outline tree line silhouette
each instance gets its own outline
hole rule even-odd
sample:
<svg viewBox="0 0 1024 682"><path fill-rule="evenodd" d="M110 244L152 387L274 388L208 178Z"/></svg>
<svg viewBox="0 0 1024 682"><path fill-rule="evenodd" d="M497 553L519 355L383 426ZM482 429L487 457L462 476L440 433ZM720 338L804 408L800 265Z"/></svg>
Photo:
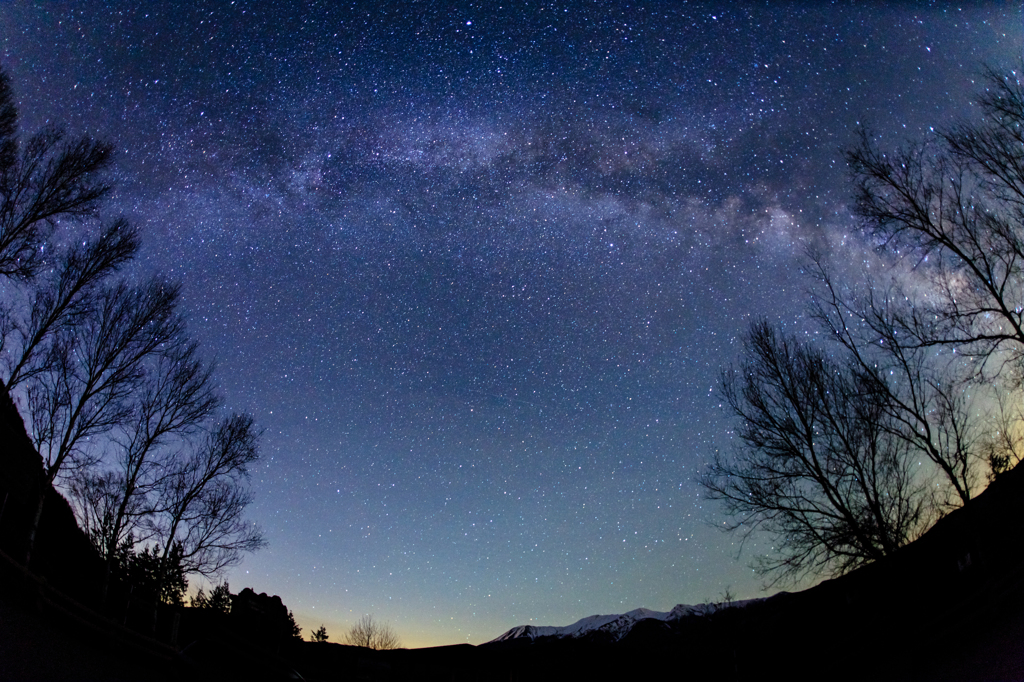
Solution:
<svg viewBox="0 0 1024 682"><path fill-rule="evenodd" d="M216 392L212 365L203 359L179 309L180 285L157 276L142 277L128 273L142 246L138 229L122 217L107 218L102 211L111 189L105 174L111 162L112 146L87 136L74 138L52 125L22 140L10 77L0 71L0 367L3 387L13 400L42 463L41 480L24 528L23 557L15 557L31 568L50 487L57 485L69 495L75 516L104 563L98 601L103 609L116 591L121 601L144 604L153 628L159 603L182 603L189 575L213 576L265 544L260 528L243 517L251 498L247 477L258 456L259 432L249 415L225 413L222 397Z"/></svg>
<svg viewBox="0 0 1024 682"><path fill-rule="evenodd" d="M0 417L5 444L4 476L0 476L0 548L16 548L23 566L40 569L70 593L137 630L155 634L160 610L185 606L190 575L215 580L222 571L265 544L260 528L243 517L251 498L247 478L258 456L259 432L249 415L224 414L223 400L215 388L213 365L204 360L178 309L180 285L155 276L143 278L127 273L142 247L139 230L122 217L104 218L102 207L112 188L105 178L112 156L112 146L86 136L75 138L52 126L21 141L10 77L0 69L0 382L7 412ZM301 639L301 629L280 599L246 589L234 595L224 581L187 599L193 615L185 627L198 632L229 630L275 649L284 641ZM392 627L365 615L346 636L350 644L376 649L400 646ZM68 550L74 524L82 530L102 564L93 566L88 552ZM33 558L40 532L53 534L45 567ZM54 555L65 551L65 565L54 568ZM28 451L43 460L34 474ZM311 638L327 642L323 626ZM57 487L69 497L73 520ZM52 511L49 527L41 521Z"/></svg>

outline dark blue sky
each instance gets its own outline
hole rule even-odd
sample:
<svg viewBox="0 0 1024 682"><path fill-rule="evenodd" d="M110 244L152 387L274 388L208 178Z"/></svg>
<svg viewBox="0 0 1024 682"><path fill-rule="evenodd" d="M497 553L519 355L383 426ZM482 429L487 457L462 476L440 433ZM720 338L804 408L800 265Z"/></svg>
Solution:
<svg viewBox="0 0 1024 682"><path fill-rule="evenodd" d="M307 631L323 623L334 640L363 612L391 622L408 646L485 641L520 623L565 625L587 615L699 602L730 590L741 598L762 594L747 562L772 547L767 537L749 542L737 560L738 540L714 530L718 510L702 502L693 478L713 447L729 447L729 423L715 395L720 370L736 359L738 337L755 314L805 331L800 255L812 244L830 251L840 265L857 271L865 247L846 208L850 196L840 152L865 123L890 146L970 114L983 63L1012 68L1021 55L1021 9L1014 3L506 3L237 3L0 2L0 62L13 78L27 131L50 120L112 141L119 151L111 212L122 212L144 227L144 267L181 279L192 331L219 365L218 378L232 408L251 412L265 432L251 515L271 544L227 574L234 592L247 586L281 596Z"/></svg>

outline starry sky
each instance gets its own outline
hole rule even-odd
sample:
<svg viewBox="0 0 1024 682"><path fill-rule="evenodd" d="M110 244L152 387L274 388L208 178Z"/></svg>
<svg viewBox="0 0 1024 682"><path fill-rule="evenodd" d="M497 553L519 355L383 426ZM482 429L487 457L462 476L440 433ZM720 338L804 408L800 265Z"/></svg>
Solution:
<svg viewBox="0 0 1024 682"><path fill-rule="evenodd" d="M717 396L719 371L738 359L739 339L754 315L807 332L802 253L816 245L855 275L870 249L847 210L850 194L842 151L865 124L890 147L969 115L984 63L1005 69L1021 63L1022 19L1019 3L841 2L291 2L36 2L0 1L0 63L13 79L26 132L51 121L108 140L118 149L109 216L121 212L142 227L146 246L138 267L183 281L183 307L232 410L251 412L264 432L250 516L263 527L269 546L225 574L235 592L247 586L282 597L307 633L324 623L333 642L364 612L391 623L407 646L481 643L519 624L565 625L587 615L703 602L729 591L742 598L765 595L748 561L772 549L770 537L741 542L715 528L724 520L693 480L713 448L729 446L730 421Z"/></svg>

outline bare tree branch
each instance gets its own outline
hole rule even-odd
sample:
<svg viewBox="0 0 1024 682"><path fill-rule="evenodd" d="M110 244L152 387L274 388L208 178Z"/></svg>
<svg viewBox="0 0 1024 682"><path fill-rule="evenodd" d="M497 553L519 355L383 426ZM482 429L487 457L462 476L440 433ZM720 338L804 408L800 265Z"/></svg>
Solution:
<svg viewBox="0 0 1024 682"><path fill-rule="evenodd" d="M47 371L36 373L28 383L29 419L34 442L43 457L47 482L52 484L58 475L94 464L102 457L102 451L95 446L97 439L125 423L132 413L131 398L142 385L146 362L183 333L183 321L173 313L178 295L178 287L154 280L142 287L134 288L121 284L105 288L97 294L95 304L77 325L56 333L46 363ZM41 497L29 534L29 558L45 497Z"/></svg>
<svg viewBox="0 0 1024 682"><path fill-rule="evenodd" d="M187 573L197 573L209 577L240 560L242 553L255 551L265 545L261 530L254 524L245 520L243 514L252 497L247 487L248 467L257 460L259 435L250 416L234 415L223 420L201 445L190 452L180 454L169 462L160 490L159 514L153 518L165 548L179 542L183 548L182 564Z"/></svg>
<svg viewBox="0 0 1024 682"><path fill-rule="evenodd" d="M892 436L883 406L874 393L878 377L866 377L860 368L841 365L817 348L778 334L764 321L753 323L745 341L746 360L739 369L724 373L722 381L725 397L738 422L736 434L742 444L730 457L716 452L699 481L710 498L721 501L732 520L725 528L749 533L761 528L778 538L778 554L761 562L759 570L780 580L798 578L808 573L843 573L890 553L918 535L925 516L925 487L915 478L907 441Z"/></svg>
<svg viewBox="0 0 1024 682"><path fill-rule="evenodd" d="M34 288L29 314L24 322L14 322L10 333L4 335L5 346L10 346L7 336L17 336L15 350L5 357L9 370L6 383L11 390L36 374L48 370L45 361L48 344L57 332L70 329L80 322L96 302L94 294L102 283L136 255L140 244L137 230L120 218L107 226L97 239L85 243L72 245L60 258L59 266L51 277Z"/></svg>
<svg viewBox="0 0 1024 682"><path fill-rule="evenodd" d="M966 388L974 373L968 359L909 341L906 331L907 296L898 289L870 288L860 295L842 294L820 255L810 254L810 271L819 284L811 293L811 315L848 353L863 381L869 384L889 419L883 424L896 437L904 439L912 450L920 452L935 464L952 489L954 500L944 506L958 506L970 500L977 481L975 464L980 458L976 447L977 417L973 415Z"/></svg>
<svg viewBox="0 0 1024 682"><path fill-rule="evenodd" d="M363 615L346 635L346 641L349 645L364 647L377 650L387 650L401 648L401 642L390 624L377 622L371 615Z"/></svg>
<svg viewBox="0 0 1024 682"><path fill-rule="evenodd" d="M987 71L988 89L978 102L984 115L978 122L960 124L939 136L936 145L911 147L890 153L879 151L863 131L860 143L846 154L855 183L855 209L867 228L886 246L916 259L919 271L931 276L933 297L915 299L907 312L895 320L905 335L901 343L906 347L950 346L985 359L978 369L997 375L1005 362L992 357L1007 352L1017 363L1024 355L1024 133L1024 87L1017 79Z"/></svg>
<svg viewBox="0 0 1024 682"><path fill-rule="evenodd" d="M98 177L110 163L112 146L87 137L69 140L63 131L53 127L47 128L32 136L19 154L17 136L17 115L9 79L4 73L0 81L0 275L24 280L33 277L40 261L39 248L58 219L81 219L95 216L100 200L110 191L110 186Z"/></svg>

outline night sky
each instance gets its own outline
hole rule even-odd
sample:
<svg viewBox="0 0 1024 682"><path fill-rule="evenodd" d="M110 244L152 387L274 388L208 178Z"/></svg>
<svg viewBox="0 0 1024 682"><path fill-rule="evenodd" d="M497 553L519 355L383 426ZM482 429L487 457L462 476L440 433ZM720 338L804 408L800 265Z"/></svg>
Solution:
<svg viewBox="0 0 1024 682"><path fill-rule="evenodd" d="M183 306L232 410L250 412L264 431L250 517L263 527L269 546L225 574L232 588L279 594L307 633L323 623L334 642L364 612L391 623L407 646L484 642L519 624L565 625L587 615L703 602L730 590L740 599L765 595L748 562L771 548L769 537L746 542L717 530L722 515L702 500L694 478L714 447L729 447L729 419L718 398L718 373L738 358L739 338L754 315L806 332L801 255L816 245L856 276L869 249L847 208L851 195L841 154L864 123L889 147L969 115L984 62L1005 70L1021 63L1021 14L1019 3L688 3L682 2L338 3L238 2L0 2L0 63L12 77L27 133L48 121L111 141L118 151L109 216L121 212L142 227L146 246L139 267L183 281Z"/></svg>

